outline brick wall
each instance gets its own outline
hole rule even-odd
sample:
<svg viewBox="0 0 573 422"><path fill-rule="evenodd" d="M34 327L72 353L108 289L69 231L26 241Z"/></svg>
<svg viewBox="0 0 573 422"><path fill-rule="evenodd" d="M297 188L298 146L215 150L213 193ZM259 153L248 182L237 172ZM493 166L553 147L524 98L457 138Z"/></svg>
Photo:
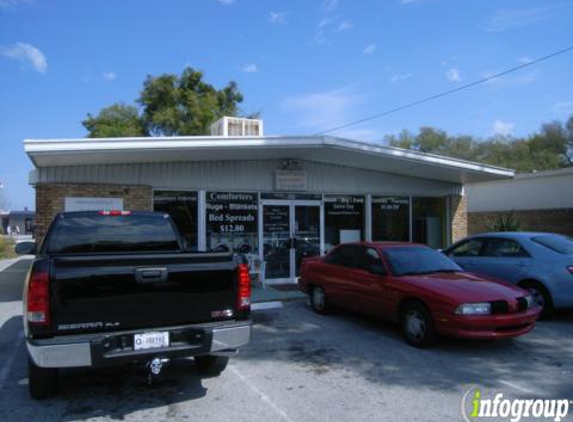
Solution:
<svg viewBox="0 0 573 422"><path fill-rule="evenodd" d="M65 197L108 197L123 198L123 205L125 210L149 211L153 211L152 194L152 188L148 186L114 185L78 184L39 184L35 186L36 196L36 211L35 228L36 242L40 244L53 217L59 212L64 211L65 201Z"/></svg>
<svg viewBox="0 0 573 422"><path fill-rule="evenodd" d="M559 233L573 236L573 208L565 208L563 209L531 210L523 211L513 211L513 215L515 219L519 224L521 230L526 231L535 231ZM499 215L506 217L511 212L473 212L468 213L469 231L470 235L489 231L488 222L493 220Z"/></svg>
<svg viewBox="0 0 573 422"><path fill-rule="evenodd" d="M467 201L467 197L459 195L451 195L449 200L451 221L451 231L452 243L462 239L468 235L468 224Z"/></svg>

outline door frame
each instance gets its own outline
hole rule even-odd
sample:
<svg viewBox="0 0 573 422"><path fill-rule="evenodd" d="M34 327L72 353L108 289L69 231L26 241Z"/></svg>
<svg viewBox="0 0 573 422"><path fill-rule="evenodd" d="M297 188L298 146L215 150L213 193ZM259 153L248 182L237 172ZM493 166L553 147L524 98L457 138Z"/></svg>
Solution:
<svg viewBox="0 0 573 422"><path fill-rule="evenodd" d="M315 206L319 207L319 226L320 248L320 255L323 255L325 246L324 241L324 205L322 200L272 199L261 199L259 203L259 219L258 223L259 241L259 258L262 263L264 259L263 241L264 237L263 217L264 219L263 206L289 206L289 236L292 238L295 234L295 207L300 206ZM296 272L296 253L294 248L290 248L290 266L289 270L290 274L288 278L265 279L265 284L278 284L297 283Z"/></svg>

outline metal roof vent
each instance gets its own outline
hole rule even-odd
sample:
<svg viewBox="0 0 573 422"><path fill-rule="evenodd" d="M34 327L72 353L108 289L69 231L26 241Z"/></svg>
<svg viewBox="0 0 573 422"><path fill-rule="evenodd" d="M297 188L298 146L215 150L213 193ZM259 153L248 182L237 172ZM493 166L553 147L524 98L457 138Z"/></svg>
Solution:
<svg viewBox="0 0 573 422"><path fill-rule="evenodd" d="M211 136L238 137L244 136L245 137L256 137L263 136L263 121L259 119L253 119L232 117L224 116L211 125Z"/></svg>

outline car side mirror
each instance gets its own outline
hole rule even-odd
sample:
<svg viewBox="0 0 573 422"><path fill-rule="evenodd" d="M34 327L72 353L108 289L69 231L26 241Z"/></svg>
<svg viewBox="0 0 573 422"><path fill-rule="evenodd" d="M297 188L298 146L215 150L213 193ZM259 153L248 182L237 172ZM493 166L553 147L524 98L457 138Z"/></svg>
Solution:
<svg viewBox="0 0 573 422"><path fill-rule="evenodd" d="M25 241L16 244L15 249L16 254L21 255L36 255L37 251L37 247L35 242L29 241Z"/></svg>
<svg viewBox="0 0 573 422"><path fill-rule="evenodd" d="M387 275L387 273L386 269L383 264L372 264L370 268L370 273L377 275L383 276Z"/></svg>

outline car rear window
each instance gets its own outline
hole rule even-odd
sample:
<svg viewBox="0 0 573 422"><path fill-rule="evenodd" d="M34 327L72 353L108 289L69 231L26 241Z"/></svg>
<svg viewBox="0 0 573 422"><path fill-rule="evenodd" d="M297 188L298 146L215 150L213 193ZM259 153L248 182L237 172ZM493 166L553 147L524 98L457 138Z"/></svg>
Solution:
<svg viewBox="0 0 573 422"><path fill-rule="evenodd" d="M139 216L135 215L123 216L113 216L93 215L91 216L68 216L56 220L55 225L50 231L47 244L47 254L107 253L124 252L177 251L181 248L170 220L161 216Z"/></svg>
<svg viewBox="0 0 573 422"><path fill-rule="evenodd" d="M569 255L573 255L573 238L567 236L557 235L543 235L541 236L532 237L532 241L533 241L550 249L561 254Z"/></svg>
<svg viewBox="0 0 573 422"><path fill-rule="evenodd" d="M426 274L438 272L463 272L462 268L449 258L443 254L427 247L415 246L405 247L385 248L384 253L392 269L393 274L398 276L405 275Z"/></svg>

